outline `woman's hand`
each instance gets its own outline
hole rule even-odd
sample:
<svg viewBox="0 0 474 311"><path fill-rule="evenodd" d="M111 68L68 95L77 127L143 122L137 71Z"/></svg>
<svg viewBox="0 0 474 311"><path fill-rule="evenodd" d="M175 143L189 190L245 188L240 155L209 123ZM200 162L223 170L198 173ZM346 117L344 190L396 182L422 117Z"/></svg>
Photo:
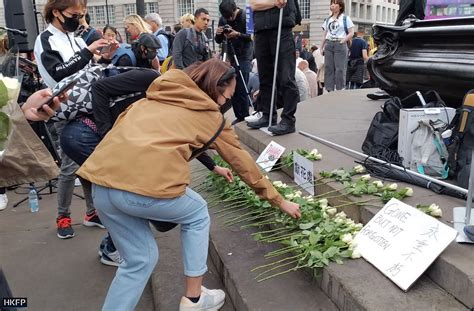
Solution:
<svg viewBox="0 0 474 311"><path fill-rule="evenodd" d="M34 93L27 99L26 103L22 106L22 110L26 118L31 121L43 121L47 120L54 115L56 110L60 107L60 102L67 99L67 94L62 94L59 96L53 98L53 102L51 106L49 106L46 104L52 95L52 91L49 89L44 89ZM42 110L38 111L39 108L42 108Z"/></svg>
<svg viewBox="0 0 474 311"><path fill-rule="evenodd" d="M160 63L158 57L156 57L152 60L151 65L155 70L160 71Z"/></svg>
<svg viewBox="0 0 474 311"><path fill-rule="evenodd" d="M280 209L291 217L293 218L297 218L297 219L301 217L301 212L299 206L299 204L289 201L285 200L284 199L280 206Z"/></svg>
<svg viewBox="0 0 474 311"><path fill-rule="evenodd" d="M112 58L116 51L119 47L119 45L118 41L114 40L110 41L108 41L108 45L100 52L102 57L108 60L112 59Z"/></svg>
<svg viewBox="0 0 474 311"><path fill-rule="evenodd" d="M230 169L218 166L215 166L213 170L214 173L221 176L225 178L228 183L234 182L233 181L233 175L231 170Z"/></svg>

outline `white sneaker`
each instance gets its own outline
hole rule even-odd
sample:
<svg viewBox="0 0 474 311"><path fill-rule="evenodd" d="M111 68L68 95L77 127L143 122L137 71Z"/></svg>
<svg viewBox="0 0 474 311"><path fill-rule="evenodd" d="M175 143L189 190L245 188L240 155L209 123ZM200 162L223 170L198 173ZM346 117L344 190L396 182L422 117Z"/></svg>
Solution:
<svg viewBox="0 0 474 311"><path fill-rule="evenodd" d="M78 177L77 179L76 177L75 182L75 187L77 187L81 186L81 183Z"/></svg>
<svg viewBox="0 0 474 311"><path fill-rule="evenodd" d="M250 122L255 122L262 118L263 114L260 112L254 112L249 116L245 117L245 121Z"/></svg>
<svg viewBox="0 0 474 311"><path fill-rule="evenodd" d="M5 209L7 206L8 202L8 198L6 194L0 194L0 211Z"/></svg>
<svg viewBox="0 0 474 311"><path fill-rule="evenodd" d="M201 285L201 295L199 301L196 303L194 303L186 297L182 297L180 302L179 311L196 310L218 311L224 304L225 300L225 295L224 291L218 289L214 290L208 289Z"/></svg>

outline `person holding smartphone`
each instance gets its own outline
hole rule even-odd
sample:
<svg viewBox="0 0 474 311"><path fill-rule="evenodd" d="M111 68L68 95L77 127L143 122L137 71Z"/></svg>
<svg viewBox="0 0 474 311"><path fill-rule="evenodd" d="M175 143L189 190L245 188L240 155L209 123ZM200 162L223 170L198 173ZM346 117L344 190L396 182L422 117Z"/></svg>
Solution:
<svg viewBox="0 0 474 311"><path fill-rule="evenodd" d="M102 39L97 40L87 46L83 39L74 35L79 26L80 19L84 17L86 6L86 0L48 0L44 8L44 17L49 26L36 38L34 53L41 76L48 87L53 88L58 82L82 69L92 61L94 54L99 54L99 49L109 45L108 40ZM57 236L62 239L71 238L75 235L71 225L70 208L76 178L75 173L79 167L62 152L60 152L61 160L61 172L58 179L58 215L56 220L57 226ZM104 228L93 207L91 195L85 191L87 209L83 224L87 226L97 226ZM101 54L101 58L110 59L118 44L115 44L113 49L107 54ZM59 122L55 126L59 136L66 122Z"/></svg>

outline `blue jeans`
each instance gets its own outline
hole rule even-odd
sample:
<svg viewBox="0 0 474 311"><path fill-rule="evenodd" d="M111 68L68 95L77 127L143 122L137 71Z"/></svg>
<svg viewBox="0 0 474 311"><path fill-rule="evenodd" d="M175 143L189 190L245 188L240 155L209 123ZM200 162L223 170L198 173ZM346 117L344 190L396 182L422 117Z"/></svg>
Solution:
<svg viewBox="0 0 474 311"><path fill-rule="evenodd" d="M185 275L189 277L202 276L207 270L206 264L208 252L210 218L208 213L207 204L202 197L191 189L186 188L186 193L182 196L170 199L160 199L144 196L126 191L108 188L93 184L92 190L94 202L101 220L108 230L116 246L124 261L118 269L109 289L102 310L133 310L137 304L148 280L158 260L158 248L149 224L149 219L177 223L181 225L181 241Z"/></svg>
<svg viewBox="0 0 474 311"><path fill-rule="evenodd" d="M63 128L60 141L61 147L64 153L78 165L82 165L92 153L97 145L99 144L100 138L98 134L94 132L91 128L79 120L75 120L70 122Z"/></svg>

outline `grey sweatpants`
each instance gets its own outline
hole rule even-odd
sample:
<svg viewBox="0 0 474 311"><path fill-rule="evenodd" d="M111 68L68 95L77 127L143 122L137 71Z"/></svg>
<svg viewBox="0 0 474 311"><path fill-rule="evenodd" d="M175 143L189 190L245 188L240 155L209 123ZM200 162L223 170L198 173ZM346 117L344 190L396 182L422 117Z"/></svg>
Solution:
<svg viewBox="0 0 474 311"><path fill-rule="evenodd" d="M70 217L70 207L74 189L76 176L75 173L79 167L76 163L72 160L61 150L60 152L61 162L60 175L59 175L57 184L58 190L57 196L58 204L58 216L65 216ZM92 201L91 191L90 187L83 187L86 206L86 213L89 215L96 211ZM59 137L61 136L62 129L63 129L69 121L61 121L54 124Z"/></svg>
<svg viewBox="0 0 474 311"><path fill-rule="evenodd" d="M346 75L348 56L348 48L346 43L341 43L338 41L331 41L327 40L324 52L325 62L325 78L324 76L325 87L327 91L342 90L345 86Z"/></svg>

